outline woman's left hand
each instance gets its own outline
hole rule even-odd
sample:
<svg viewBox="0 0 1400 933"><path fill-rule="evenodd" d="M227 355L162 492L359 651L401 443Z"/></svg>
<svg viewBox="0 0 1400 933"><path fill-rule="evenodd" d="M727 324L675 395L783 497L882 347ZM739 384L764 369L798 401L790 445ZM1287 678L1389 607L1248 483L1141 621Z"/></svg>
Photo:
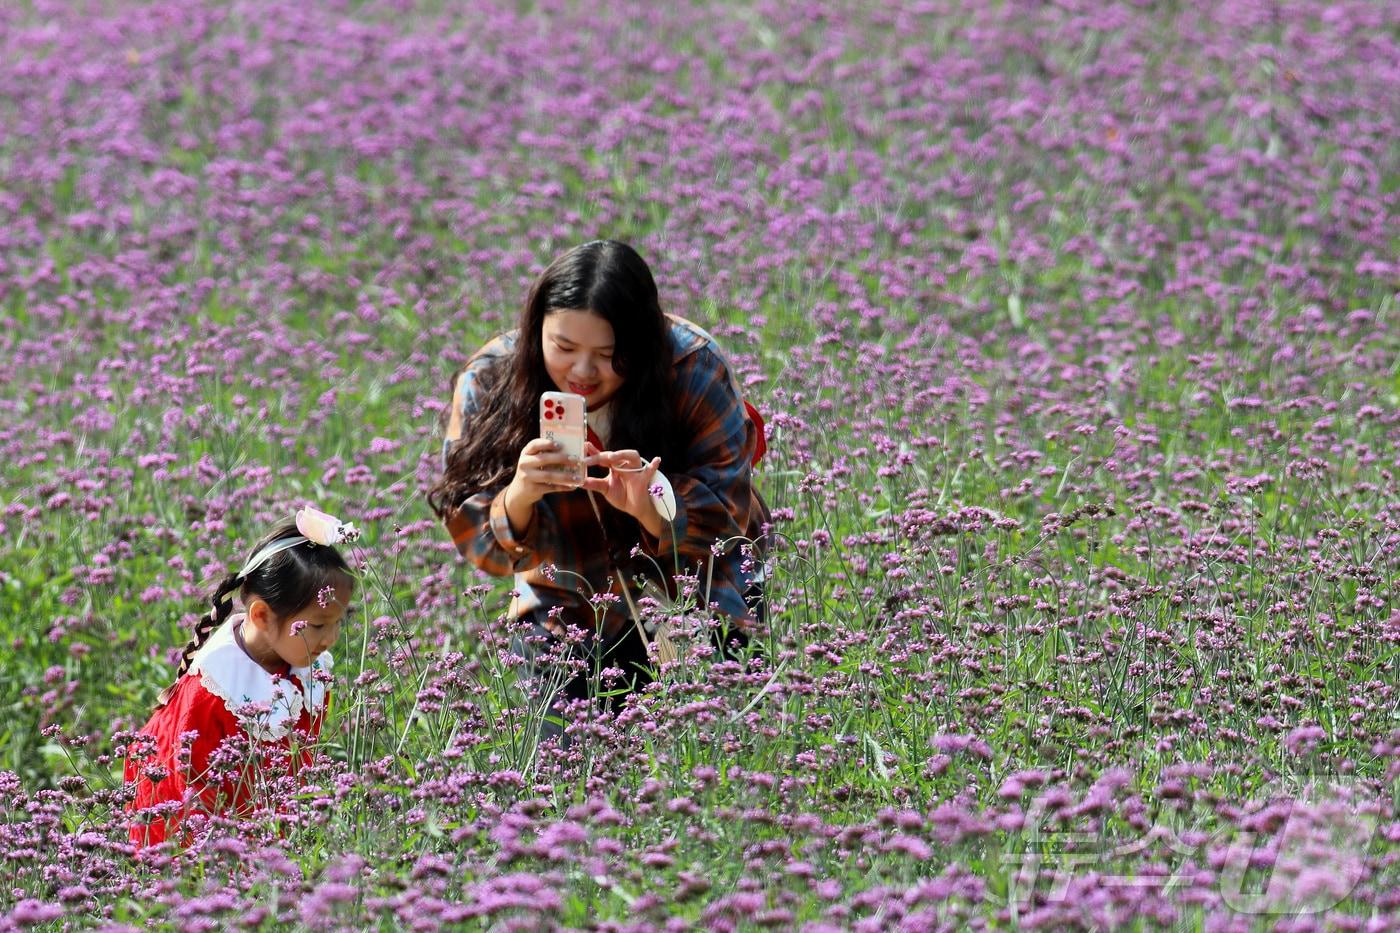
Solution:
<svg viewBox="0 0 1400 933"><path fill-rule="evenodd" d="M609 504L637 519L653 537L658 537L664 529L664 525L652 499L651 488L661 461L659 457L645 462L637 450L599 451L590 442L585 447L585 462L606 468L609 473L604 477L590 477L584 481L583 488L602 494Z"/></svg>

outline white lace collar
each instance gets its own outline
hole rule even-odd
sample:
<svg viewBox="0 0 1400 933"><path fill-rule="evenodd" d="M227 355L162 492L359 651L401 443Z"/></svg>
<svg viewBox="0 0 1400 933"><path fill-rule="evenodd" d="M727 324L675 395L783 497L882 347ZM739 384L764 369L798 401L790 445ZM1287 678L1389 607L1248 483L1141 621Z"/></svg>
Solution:
<svg viewBox="0 0 1400 933"><path fill-rule="evenodd" d="M235 638L235 627L245 617L240 613L232 616L214 632L194 656L189 673L198 673L205 689L222 700L226 707L253 738L262 741L276 741L286 737L295 726L304 708L314 714L326 705L327 685L315 676L320 671L329 672L333 662L330 652L323 652L307 667L291 668L289 677L271 675L244 651Z"/></svg>

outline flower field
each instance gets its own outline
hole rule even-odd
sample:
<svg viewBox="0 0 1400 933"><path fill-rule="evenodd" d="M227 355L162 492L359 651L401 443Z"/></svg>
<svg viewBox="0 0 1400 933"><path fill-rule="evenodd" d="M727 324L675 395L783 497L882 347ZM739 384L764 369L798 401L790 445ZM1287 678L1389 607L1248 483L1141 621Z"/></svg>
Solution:
<svg viewBox="0 0 1400 933"><path fill-rule="evenodd" d="M885 929L1390 930L1400 926L1400 5L1378 2L926 0L888 4L713 0L653 5L521 0L17 0L0 6L0 748L0 929ZM600 235L633 243L654 269L665 307L712 330L770 429L756 483L773 509L768 625L749 664L711 661L697 614L676 610L682 658L614 718L578 709L568 749L539 745L509 649L506 582L481 579L459 557L422 498L441 462L438 423L456 367L513 319L530 282L554 254ZM361 585L336 654L334 704L314 769L251 817L207 820L190 847L138 861L128 853L121 754L154 705L211 590L267 525L313 503L357 524Z"/></svg>

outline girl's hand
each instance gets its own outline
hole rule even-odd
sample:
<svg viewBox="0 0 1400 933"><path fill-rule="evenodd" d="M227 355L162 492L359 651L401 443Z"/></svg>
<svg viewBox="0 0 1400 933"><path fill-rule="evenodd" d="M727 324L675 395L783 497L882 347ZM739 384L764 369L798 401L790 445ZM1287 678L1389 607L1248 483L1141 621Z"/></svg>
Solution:
<svg viewBox="0 0 1400 933"><path fill-rule="evenodd" d="M636 518L653 537L657 537L664 531L664 525L652 500L650 490L661 461L659 457L644 462L637 450L599 451L590 443L585 444L587 462L609 469L606 477L591 477L585 480L584 488L602 494L610 505Z"/></svg>

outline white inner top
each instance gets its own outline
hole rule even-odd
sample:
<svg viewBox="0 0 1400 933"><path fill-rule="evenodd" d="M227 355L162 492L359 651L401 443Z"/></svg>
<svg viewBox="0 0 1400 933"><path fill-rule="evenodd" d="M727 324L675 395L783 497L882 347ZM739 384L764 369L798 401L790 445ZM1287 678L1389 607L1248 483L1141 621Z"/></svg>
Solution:
<svg viewBox="0 0 1400 933"><path fill-rule="evenodd" d="M612 416L611 409L611 399L596 409L586 411L586 425L593 430L603 444L605 449L608 449Z"/></svg>

